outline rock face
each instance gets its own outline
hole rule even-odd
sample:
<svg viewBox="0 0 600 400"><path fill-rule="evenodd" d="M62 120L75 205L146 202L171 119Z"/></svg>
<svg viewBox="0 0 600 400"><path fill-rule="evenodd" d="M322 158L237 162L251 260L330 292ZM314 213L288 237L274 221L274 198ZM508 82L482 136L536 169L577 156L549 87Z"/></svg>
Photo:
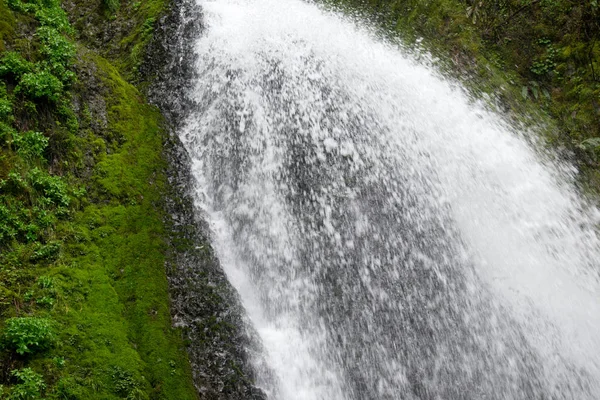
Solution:
<svg viewBox="0 0 600 400"><path fill-rule="evenodd" d="M147 53L147 59L140 69L142 75L154 81L148 90L150 100L160 108L166 119L169 135L163 151L168 162L168 176L171 192L165 196L164 206L170 219L167 223L171 228L170 245L171 252L166 266L170 287L174 324L183 327L196 386L202 399L266 399L265 393L254 386L254 373L250 365L250 359L260 347L246 321L238 295L228 281L209 243L209 230L193 203L192 194L194 187L189 156L177 137L176 132L187 114L193 110L194 103L186 94L186 88L193 79L195 58L193 50L194 39L200 35L203 28L201 10L193 2L185 0L174 0L169 11L158 23Z"/></svg>

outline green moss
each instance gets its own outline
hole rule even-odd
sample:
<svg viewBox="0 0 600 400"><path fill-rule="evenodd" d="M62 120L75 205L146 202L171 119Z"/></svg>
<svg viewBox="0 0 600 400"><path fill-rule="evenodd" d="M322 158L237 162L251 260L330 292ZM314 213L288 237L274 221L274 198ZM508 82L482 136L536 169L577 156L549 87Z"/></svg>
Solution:
<svg viewBox="0 0 600 400"><path fill-rule="evenodd" d="M129 71L137 71L145 55L145 50L153 35L156 17L164 7L164 0L152 0L143 2L132 10L133 15L135 15L136 25L129 35L123 38L120 43L121 46L128 49L128 55L119 66L122 70Z"/></svg>
<svg viewBox="0 0 600 400"><path fill-rule="evenodd" d="M1 52L6 50L5 41L11 39L14 33L15 20L11 10L7 6L4 2L0 2L0 52Z"/></svg>
<svg viewBox="0 0 600 400"><path fill-rule="evenodd" d="M76 242L69 244L68 263L87 267L74 269L85 280L93 282L85 301L89 308L77 312L81 325L86 326L90 337L98 337L87 352L90 356L84 363L103 365L113 365L128 372L139 387L154 394L155 398L189 399L194 398L189 369L179 332L171 327L168 300L168 289L164 268L165 245L162 216L155 206L163 192L165 183L163 174L164 162L161 157L162 138L160 127L160 116L157 110L145 104L137 91L123 80L114 67L99 57L95 61L100 68L102 78L109 89L109 128L121 137L124 143L117 151L101 157L97 164L96 181L99 188L98 196L111 204L91 204L78 213L71 225L86 239L83 246ZM115 363L115 354L124 354L116 358L121 362ZM105 383L111 379L99 376ZM96 360L99 353L104 360ZM110 369L101 374L112 373Z"/></svg>
<svg viewBox="0 0 600 400"><path fill-rule="evenodd" d="M0 44L11 50L0 55L0 277L0 331L13 332L14 321L48 321L53 330L52 346L44 346L26 357L17 358L12 355L22 335L6 336L4 350L0 349L0 363L8 370L15 371L12 378L0 383L8 398L17 398L24 389L48 399L128 398L149 399L197 399L180 331L171 327L167 279L164 270L166 247L163 214L157 206L166 188L162 148L163 134L160 115L124 77L133 75L128 49L135 47L141 52L152 33L153 22L162 8L162 1L137 8L140 31L109 61L72 41L73 30L57 1L31 2L10 0L12 11L0 2ZM88 90L89 82L79 82L74 73L75 62L95 86ZM119 18L129 15L131 8L125 8ZM84 107L74 107L76 101Z"/></svg>

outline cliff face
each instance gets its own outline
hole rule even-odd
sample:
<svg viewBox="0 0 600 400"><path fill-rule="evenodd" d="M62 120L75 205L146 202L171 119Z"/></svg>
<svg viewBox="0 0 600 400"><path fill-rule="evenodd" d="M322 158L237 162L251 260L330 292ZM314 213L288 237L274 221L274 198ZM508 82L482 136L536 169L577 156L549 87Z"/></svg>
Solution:
<svg viewBox="0 0 600 400"><path fill-rule="evenodd" d="M238 295L229 283L209 242L209 228L201 217L201 211L196 209L192 199L195 188L190 168L192 164L176 133L194 107L194 102L188 95L188 88L196 73L193 45L203 29L201 11L194 1L178 0L172 2L169 12L159 20L145 60L140 69L143 75L153 77L148 91L150 101L158 106L164 116L169 135L164 147L164 153L168 162L167 175L170 191L164 198L168 218L169 244L167 271L170 285L174 323L182 328L185 336L195 384L202 398L253 400L265 399L265 395L253 385L254 373L250 364L251 354L260 351L259 344L245 317Z"/></svg>
<svg viewBox="0 0 600 400"><path fill-rule="evenodd" d="M145 94L150 87L165 89L184 83L153 79L166 71L186 74L186 63L172 64L173 28L186 27L188 36L198 29L198 11L177 3L166 5L160 0L124 4L111 0L93 1L11 0L0 4L0 282L0 398L98 398L175 399L212 398L248 398L261 393L253 389L242 346L245 336L239 306L212 253L188 196L187 157L170 134L180 114L173 102L161 102L166 121L157 107L149 104Z"/></svg>

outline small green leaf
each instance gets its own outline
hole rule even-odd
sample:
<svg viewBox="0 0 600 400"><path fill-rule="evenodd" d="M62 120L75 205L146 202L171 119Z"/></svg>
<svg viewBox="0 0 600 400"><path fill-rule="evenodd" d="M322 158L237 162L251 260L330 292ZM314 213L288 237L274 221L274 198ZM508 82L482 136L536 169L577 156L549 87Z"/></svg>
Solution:
<svg viewBox="0 0 600 400"><path fill-rule="evenodd" d="M528 90L527 86L523 86L521 90L521 94L523 98L523 99L527 99L528 97Z"/></svg>

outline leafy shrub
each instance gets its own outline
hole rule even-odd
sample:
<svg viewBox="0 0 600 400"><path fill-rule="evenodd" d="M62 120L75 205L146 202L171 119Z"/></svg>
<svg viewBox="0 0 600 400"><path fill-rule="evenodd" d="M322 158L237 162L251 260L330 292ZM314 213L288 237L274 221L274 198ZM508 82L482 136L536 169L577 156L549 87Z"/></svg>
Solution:
<svg viewBox="0 0 600 400"><path fill-rule="evenodd" d="M70 33L74 32L69 23L68 18L64 10L61 8L59 2L54 1L48 6L39 8L35 11L35 15L36 19L40 22L41 26L46 27L51 27L56 29L61 32Z"/></svg>
<svg viewBox="0 0 600 400"><path fill-rule="evenodd" d="M50 309L53 307L54 303L54 298L53 298L49 296L43 296L41 297L36 299L36 304L39 306L45 307Z"/></svg>
<svg viewBox="0 0 600 400"><path fill-rule="evenodd" d="M24 133L14 135L13 142L16 147L18 154L25 159L42 158L44 151L48 145L49 139L39 132L29 131Z"/></svg>
<svg viewBox="0 0 600 400"><path fill-rule="evenodd" d="M24 229L25 233L25 240L28 242L33 242L38 240L38 234L40 231L40 227L35 224L27 224Z"/></svg>
<svg viewBox="0 0 600 400"><path fill-rule="evenodd" d="M30 73L34 68L34 64L24 59L19 53L13 52L6 52L0 60L0 77L7 76L7 75L17 79L26 73Z"/></svg>
<svg viewBox="0 0 600 400"><path fill-rule="evenodd" d="M29 172L28 177L33 188L42 192L44 197L52 203L58 206L67 207L70 203L70 198L68 194L68 188L65 182L60 177L52 176L47 173L42 171L38 168L34 168Z"/></svg>
<svg viewBox="0 0 600 400"><path fill-rule="evenodd" d="M7 121L12 120L12 102L7 98L7 94L6 85L2 82L0 82L0 120ZM1 132L0 135L1 138Z"/></svg>
<svg viewBox="0 0 600 400"><path fill-rule="evenodd" d="M10 9L24 13L34 12L37 8L38 10L38 5L34 3L25 3L19 0L7 0L7 5L8 5Z"/></svg>
<svg viewBox="0 0 600 400"><path fill-rule="evenodd" d="M57 102L63 92L63 84L60 79L47 70L42 70L38 72L28 72L23 75L19 83L15 89L15 93L22 93L33 99L46 99L53 102Z"/></svg>
<svg viewBox="0 0 600 400"><path fill-rule="evenodd" d="M19 383L13 386L9 396L7 400L32 400L41 399L41 396L46 386L41 375L37 373L30 368L24 368L20 370L14 370L10 373L18 379Z"/></svg>
<svg viewBox="0 0 600 400"><path fill-rule="evenodd" d="M60 242L53 242L46 245L40 245L37 250L35 250L33 255L31 258L33 261L46 260L50 261L58 258L60 250Z"/></svg>
<svg viewBox="0 0 600 400"><path fill-rule="evenodd" d="M51 323L48 319L32 317L17 317L8 319L3 333L2 342L4 347L21 355L30 354L46 350L51 347L54 341L54 334Z"/></svg>
<svg viewBox="0 0 600 400"><path fill-rule="evenodd" d="M0 244L15 237L18 231L15 228L15 217L10 209L5 205L0 203Z"/></svg>
<svg viewBox="0 0 600 400"><path fill-rule="evenodd" d="M7 179L0 182L0 188L4 189L7 192L11 192L16 193L20 191L24 191L27 190L27 183L21 175L21 174L13 170L9 172Z"/></svg>
<svg viewBox="0 0 600 400"><path fill-rule="evenodd" d="M121 397L128 399L142 399L147 397L140 388L140 383L133 375L130 371L127 371L120 367L115 366L111 368L111 377L114 384L114 392Z"/></svg>
<svg viewBox="0 0 600 400"><path fill-rule="evenodd" d="M74 73L69 71L75 54L75 46L61 34L55 27L39 27L36 34L42 43L41 52L46 58L45 63L54 74L64 82L68 82L74 79Z"/></svg>
<svg viewBox="0 0 600 400"><path fill-rule="evenodd" d="M36 224L43 229L47 228L53 225L56 221L56 216L51 212L42 208L38 207L34 207L32 209Z"/></svg>
<svg viewBox="0 0 600 400"><path fill-rule="evenodd" d="M1 121L0 122L0 143L10 141L14 134L16 132L14 128L6 123ZM10 116L5 119L10 119Z"/></svg>
<svg viewBox="0 0 600 400"><path fill-rule="evenodd" d="M8 120L10 117L12 113L12 104L9 100L4 98L0 98L0 118L4 120Z"/></svg>

